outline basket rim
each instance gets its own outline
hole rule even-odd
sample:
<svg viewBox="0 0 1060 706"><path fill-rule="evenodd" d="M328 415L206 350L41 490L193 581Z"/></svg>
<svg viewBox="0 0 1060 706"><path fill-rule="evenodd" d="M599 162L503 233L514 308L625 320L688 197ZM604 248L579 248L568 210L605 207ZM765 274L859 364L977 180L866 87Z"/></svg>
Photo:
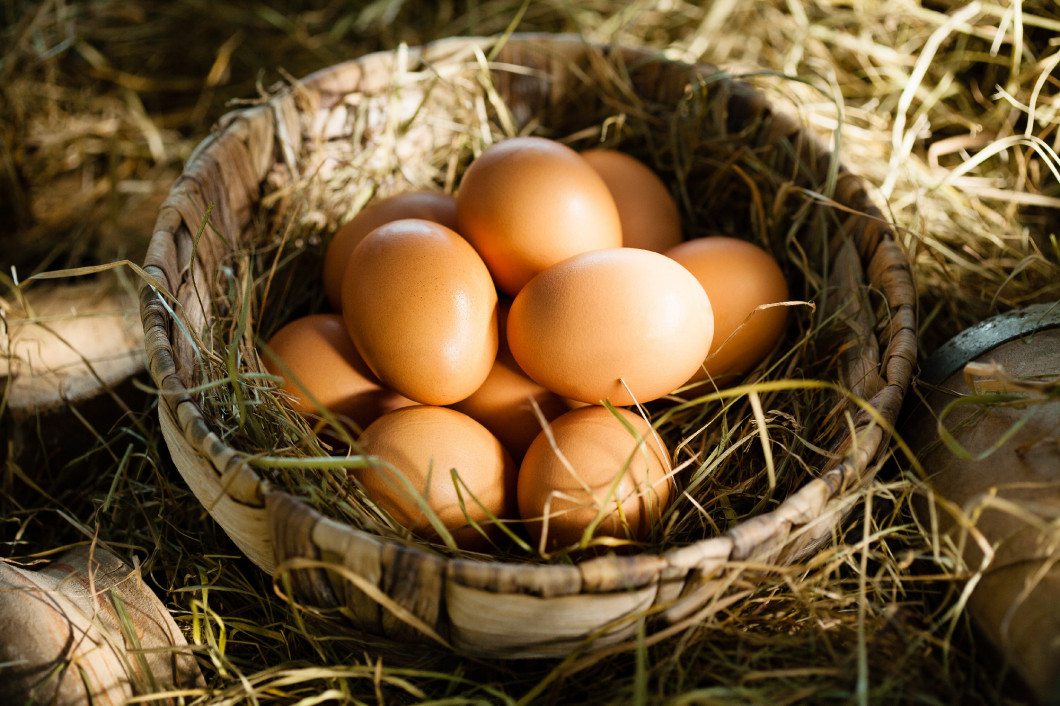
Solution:
<svg viewBox="0 0 1060 706"><path fill-rule="evenodd" d="M159 213L143 269L154 279L141 283L140 304L149 369L185 440L213 465L228 495L238 502L264 509L282 495L316 513L307 503L282 490L273 487L246 463L246 454L225 444L211 428L177 372L170 335L172 314L159 289L174 297L175 291L162 258L173 251L172 237L180 225L172 203L182 179L188 178L198 161L208 158L213 144L241 129L243 119L253 112L281 112L294 95L315 92L318 106L350 90L348 66L363 66L401 50L418 59L434 52L443 55L454 50L495 45L499 37L450 37L412 48L375 52L320 69L280 91L260 105L234 110L221 118L216 129L196 147ZM657 553L645 551L621 559L626 575L640 576L646 572L630 568L636 564L648 570L643 582L657 580L662 571L703 571L721 562L745 560L795 530L807 526L827 503L842 502L850 489L867 480L868 469L886 452L890 433L870 418L865 425L871 436L852 447L842 460L804 483L773 510L747 519L721 534ZM881 343L879 371L885 387L868 402L878 417L893 425L916 366L915 289L910 263L894 236L893 225L868 201L862 214L881 223L874 233L877 243L870 257L862 256L871 269L878 253L887 250L883 263L889 288L886 302L893 321L889 339ZM499 38L507 45L535 46L543 50L576 47L595 52L622 51L630 57L663 61L690 73L720 71L708 63L674 61L646 47L593 43L576 34L515 33ZM380 543L393 543L455 566L468 562L548 569L551 565L495 559L482 561L440 556L423 547L344 526L349 532L363 534ZM578 558L576 565L583 573L614 563L613 557ZM861 180L851 175L862 189Z"/></svg>

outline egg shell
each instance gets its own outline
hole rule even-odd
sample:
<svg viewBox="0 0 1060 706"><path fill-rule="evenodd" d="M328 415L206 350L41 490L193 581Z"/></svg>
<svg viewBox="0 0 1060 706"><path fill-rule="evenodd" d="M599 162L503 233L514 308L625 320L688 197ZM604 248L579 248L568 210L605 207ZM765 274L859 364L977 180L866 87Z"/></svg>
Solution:
<svg viewBox="0 0 1060 706"><path fill-rule="evenodd" d="M788 308L783 306L757 310L758 306L789 301L789 288L783 272L774 257L755 243L727 236L708 236L687 241L669 250L666 254L684 266L695 276L709 296L714 310L715 330L711 350L702 367L689 381L696 382L706 380L709 374L715 384L725 384L752 370L772 349L784 334L788 318Z"/></svg>
<svg viewBox="0 0 1060 706"><path fill-rule="evenodd" d="M540 547L542 534L546 533L545 549L574 545L580 541L586 529L603 514L593 534L642 540L647 538L670 500L671 488L669 453L660 438L643 418L626 409L614 408L619 420L607 408L595 405L569 411L550 424L552 440L543 431L531 444L519 468L517 494L520 515L535 544Z"/></svg>
<svg viewBox="0 0 1060 706"><path fill-rule="evenodd" d="M262 362L270 373L284 377L283 390L289 395L292 406L303 415L318 415L322 413L310 399L314 399L344 422L352 422L359 430L389 410L416 404L382 385L364 362L348 334L343 318L337 314L320 313L297 318L287 323L272 336L262 354Z"/></svg>
<svg viewBox="0 0 1060 706"><path fill-rule="evenodd" d="M535 275L549 266L578 253L604 248L621 246L622 236L618 210L604 181L577 152L560 143L541 137L515 137L493 144L471 163L462 178L457 197L458 230L480 253L500 289L513 296Z"/></svg>
<svg viewBox="0 0 1060 706"><path fill-rule="evenodd" d="M517 517L516 494L516 466L501 442L483 426L466 415L450 408L419 405L396 410L377 419L359 437L358 444L371 458L368 466L351 471L368 496L400 524L424 539L436 539L437 533L416 499L423 498L442 524L451 532L458 546L471 550L482 550L489 542L486 536L496 538L501 530L488 518L509 519ZM470 524L469 518L482 527L486 537ZM454 484L452 468L458 473L460 485Z"/></svg>
<svg viewBox="0 0 1060 706"><path fill-rule="evenodd" d="M529 445L542 430L542 423L538 415L539 411L547 423L572 408L566 400L534 381L518 366L507 344L505 333L510 301L499 304L498 315L499 347L496 360L484 383L471 396L451 406L485 425L505 446L516 462L520 461Z"/></svg>
<svg viewBox="0 0 1060 706"><path fill-rule="evenodd" d="M498 295L484 263L467 241L446 226L419 219L401 219L376 228L358 244L351 255L342 291L344 320L353 341L367 364L383 383L403 395L424 404L445 405L459 401L477 390L486 378L495 360L498 344L496 308Z"/></svg>
<svg viewBox="0 0 1060 706"><path fill-rule="evenodd" d="M606 400L618 406L653 400L672 392L696 372L709 349L713 332L712 304L696 279L681 265L660 253L634 248L612 248L579 254L547 269L530 281L513 301L507 325L508 344L517 363L532 379L562 396L593 404Z"/></svg>
<svg viewBox="0 0 1060 706"><path fill-rule="evenodd" d="M676 202L662 179L646 164L628 154L612 149L598 148L580 152L582 156L604 180L616 204L620 219L624 246L664 252L682 242L682 227L680 215Z"/></svg>
<svg viewBox="0 0 1060 706"><path fill-rule="evenodd" d="M452 229L456 229L456 197L441 191L417 190L395 194L377 201L370 202L349 221L338 230L329 244L324 256L323 281L326 296L332 311L341 312L342 306L341 292L343 279L350 255L355 247L369 232L386 223L406 218L418 218L438 223Z"/></svg>

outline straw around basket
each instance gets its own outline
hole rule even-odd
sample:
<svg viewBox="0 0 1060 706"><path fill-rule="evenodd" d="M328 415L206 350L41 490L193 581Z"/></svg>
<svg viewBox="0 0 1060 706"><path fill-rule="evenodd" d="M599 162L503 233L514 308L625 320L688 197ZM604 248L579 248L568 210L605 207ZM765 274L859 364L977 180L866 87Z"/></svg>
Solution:
<svg viewBox="0 0 1060 706"><path fill-rule="evenodd" d="M466 653L513 657L560 656L576 648L600 649L629 639L646 619L650 639L659 639L742 599L750 590L741 577L746 560L791 562L830 537L881 460L915 365L915 294L908 262L887 222L870 202L861 180L834 164L834 156L792 118L775 112L762 95L711 66L671 62L643 49L596 46L570 35L515 35L505 38L449 39L419 48L370 55L314 73L262 103L231 112L193 154L160 211L144 269L152 279L141 288L141 306L150 369L161 395L160 420L176 466L199 500L247 556L268 573L287 575L297 599L322 608L341 608L357 627L399 641L434 641ZM550 124L604 63L629 77L628 90L661 105L677 105L689 91L708 90L720 93L717 113L694 118L750 150L783 145L787 161L780 166L794 191L833 178L834 229L829 248L828 300L843 332L841 378L834 383L867 403L849 406L850 428L826 442L831 452L811 479L772 509L713 536L655 553L598 556L567 565L451 557L349 525L314 508L291 489L279 487L251 465L250 454L229 444L202 406L200 334L213 326L215 278L234 248L259 238L265 193L273 208L285 198L284 185L333 168L327 145L356 138L369 156L373 133L391 129L395 112L406 131L382 159L394 160L406 178L419 167L414 154L445 138L446 92L428 98L412 84L386 93L412 71L450 77L480 70L490 55L492 86L518 125ZM321 213L338 212L337 197L320 189ZM253 346L243 339L240 359L254 360ZM434 120L416 122L427 109Z"/></svg>

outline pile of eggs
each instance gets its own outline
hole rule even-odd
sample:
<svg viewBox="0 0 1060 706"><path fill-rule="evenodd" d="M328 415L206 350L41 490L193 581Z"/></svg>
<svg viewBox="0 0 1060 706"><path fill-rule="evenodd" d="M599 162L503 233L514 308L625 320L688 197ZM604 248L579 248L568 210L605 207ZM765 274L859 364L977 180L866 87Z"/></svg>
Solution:
<svg viewBox="0 0 1060 706"><path fill-rule="evenodd" d="M431 540L448 531L458 546L479 551L500 539L499 528L522 526L536 546L545 551L575 545L595 535L642 541L648 538L674 492L670 451L642 415L626 407L664 397L687 385L717 385L750 371L776 344L785 329L786 307L789 289L779 266L768 253L750 242L719 235L684 241L678 209L667 187L645 163L608 148L578 152L558 142L538 137L515 137L491 145L468 166L456 196L434 191L406 192L368 205L337 233L326 252L322 284L332 310L287 322L270 340L263 359L300 413L312 416L325 409L361 432L356 443L372 462L352 472L369 498L412 533Z"/></svg>

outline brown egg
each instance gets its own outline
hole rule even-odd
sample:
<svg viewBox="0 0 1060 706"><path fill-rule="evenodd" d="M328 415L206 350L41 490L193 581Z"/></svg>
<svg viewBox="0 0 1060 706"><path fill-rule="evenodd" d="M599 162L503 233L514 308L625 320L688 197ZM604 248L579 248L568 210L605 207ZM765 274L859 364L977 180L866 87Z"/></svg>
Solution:
<svg viewBox="0 0 1060 706"><path fill-rule="evenodd" d="M578 253L621 245L622 239L618 210L604 181L577 152L557 142L539 137L516 137L493 144L473 161L462 178L457 198L458 231L479 251L500 289L514 296L531 277L553 264Z"/></svg>
<svg viewBox="0 0 1060 706"><path fill-rule="evenodd" d="M357 442L364 452L378 458L366 468L353 469L352 473L362 485L367 495L399 523L421 537L432 540L438 535L418 501L422 498L461 548L476 550L485 548L488 539L469 522L478 523L488 536L495 538L500 530L489 518L507 519L515 517L515 465L501 443L481 424L454 409L419 405L400 409L380 417L365 430ZM453 469L458 473L459 482L454 484Z"/></svg>
<svg viewBox="0 0 1060 706"><path fill-rule="evenodd" d="M684 267L662 254L634 248L614 248L579 254L548 269L530 281L513 301L507 325L508 344L517 363L531 378L560 395L593 405L605 399L619 406L656 399L677 389L697 370L710 347L713 331L711 304L699 283Z"/></svg>
<svg viewBox="0 0 1060 706"><path fill-rule="evenodd" d="M329 244L324 257L323 282L328 302L333 311L340 312L342 307L341 291L343 278L350 255L355 247L366 235L379 226L392 221L407 218L418 218L435 222L456 230L456 197L440 191L418 190L396 194L375 202L370 202L349 221L339 229Z"/></svg>
<svg viewBox="0 0 1060 706"><path fill-rule="evenodd" d="M650 167L632 156L616 150L600 148L580 152L582 156L604 180L617 206L623 235L623 246L664 252L682 241L682 225L676 202L663 181Z"/></svg>
<svg viewBox="0 0 1060 706"><path fill-rule="evenodd" d="M368 366L385 385L412 399L425 404L446 405L462 400L479 388L493 367L498 345L497 318L497 293L484 263L467 241L447 227L421 219L403 219L382 225L364 238L351 255L342 293L344 318L350 335Z"/></svg>
<svg viewBox="0 0 1060 706"><path fill-rule="evenodd" d="M787 301L790 295L785 277L776 260L765 250L751 242L724 236L710 236L687 241L667 251L667 255L686 267L698 280L711 299L715 320L715 331L710 353L691 381L706 380L708 373L715 383L725 384L750 371L767 355L785 332L788 314L787 306L756 310L758 306Z"/></svg>
<svg viewBox="0 0 1060 706"><path fill-rule="evenodd" d="M496 361L482 386L469 397L451 406L485 425L505 446L518 464L530 444L543 429L534 405L548 422L570 409L570 405L561 397L529 378L516 363L506 342L506 323L510 302L499 306L498 327L500 342Z"/></svg>
<svg viewBox="0 0 1060 706"><path fill-rule="evenodd" d="M589 406L566 413L551 423L552 441L543 431L531 444L519 469L517 494L520 515L534 542L539 545L544 531L547 550L580 542L587 528L599 520L593 534L642 540L648 537L669 501L671 493L669 453L660 438L643 418L625 409L615 408L621 420L605 407Z"/></svg>
<svg viewBox="0 0 1060 706"><path fill-rule="evenodd" d="M278 330L268 342L268 350L263 351L262 360L269 372L285 378L283 389L288 394L295 409L304 415L319 415L320 411L311 398L336 415L362 428L387 411L416 403L383 386L364 362L349 336L343 318L337 314L321 313L294 319Z"/></svg>

